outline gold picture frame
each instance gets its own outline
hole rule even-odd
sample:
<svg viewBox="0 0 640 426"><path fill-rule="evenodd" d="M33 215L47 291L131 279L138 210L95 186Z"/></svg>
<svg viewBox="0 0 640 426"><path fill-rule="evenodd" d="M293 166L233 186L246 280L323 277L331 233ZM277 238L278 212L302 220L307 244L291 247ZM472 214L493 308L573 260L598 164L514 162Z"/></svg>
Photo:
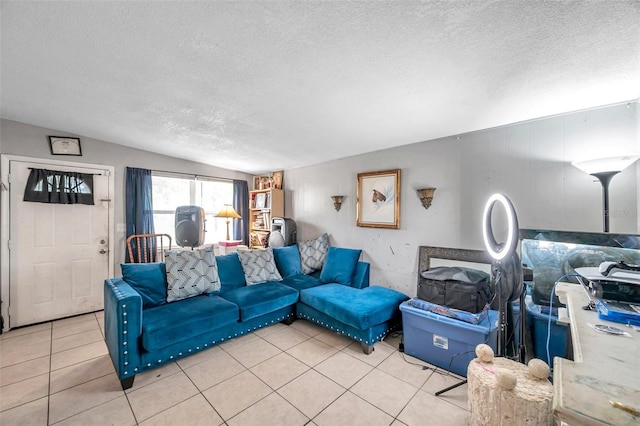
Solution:
<svg viewBox="0 0 640 426"><path fill-rule="evenodd" d="M364 227L400 229L400 199L401 169L374 172L360 173L357 176L357 227Z"/></svg>

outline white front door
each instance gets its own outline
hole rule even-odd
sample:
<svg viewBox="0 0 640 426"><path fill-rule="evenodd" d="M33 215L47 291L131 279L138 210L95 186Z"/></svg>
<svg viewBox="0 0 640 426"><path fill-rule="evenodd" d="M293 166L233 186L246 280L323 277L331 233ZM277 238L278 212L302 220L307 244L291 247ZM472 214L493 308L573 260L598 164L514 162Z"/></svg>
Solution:
<svg viewBox="0 0 640 426"><path fill-rule="evenodd" d="M109 272L109 179L107 170L82 167L81 168L16 161L10 161L10 291L9 302L10 328L103 309L103 283ZM94 174L94 205L74 204L53 204L23 201L25 187L31 168L43 168Z"/></svg>

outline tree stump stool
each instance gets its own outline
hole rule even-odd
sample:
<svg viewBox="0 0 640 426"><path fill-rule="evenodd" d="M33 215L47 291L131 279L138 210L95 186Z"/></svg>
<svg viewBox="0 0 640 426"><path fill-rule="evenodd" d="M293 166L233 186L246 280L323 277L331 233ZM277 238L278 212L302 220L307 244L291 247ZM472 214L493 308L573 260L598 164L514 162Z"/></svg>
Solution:
<svg viewBox="0 0 640 426"><path fill-rule="evenodd" d="M552 404L553 392L553 386L549 380L540 380L530 375L526 365L504 358L495 358L489 363L483 363L477 357L469 363L467 375L468 385L468 397L470 412L469 426L482 425L503 426L524 425L554 425ZM505 369L513 373L517 378L517 386L511 390L507 390L497 385L496 380L496 369Z"/></svg>

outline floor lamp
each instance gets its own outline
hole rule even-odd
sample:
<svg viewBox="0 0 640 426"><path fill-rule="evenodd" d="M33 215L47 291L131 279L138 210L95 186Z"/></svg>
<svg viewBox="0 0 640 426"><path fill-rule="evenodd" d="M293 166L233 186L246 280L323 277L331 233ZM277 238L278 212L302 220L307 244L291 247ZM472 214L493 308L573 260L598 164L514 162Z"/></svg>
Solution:
<svg viewBox="0 0 640 426"><path fill-rule="evenodd" d="M215 215L215 217L226 218L226 224L227 228L226 237L226 241L231 241L230 234L230 224L231 218L241 219L241 217L234 209L231 204L225 204L222 210Z"/></svg>
<svg viewBox="0 0 640 426"><path fill-rule="evenodd" d="M579 161L575 161L570 163L575 167L590 175L596 177L600 182L602 186L603 208L603 226L604 232L609 232L609 183L613 177L634 163L640 156L638 155L624 155L626 156L611 157L591 160Z"/></svg>

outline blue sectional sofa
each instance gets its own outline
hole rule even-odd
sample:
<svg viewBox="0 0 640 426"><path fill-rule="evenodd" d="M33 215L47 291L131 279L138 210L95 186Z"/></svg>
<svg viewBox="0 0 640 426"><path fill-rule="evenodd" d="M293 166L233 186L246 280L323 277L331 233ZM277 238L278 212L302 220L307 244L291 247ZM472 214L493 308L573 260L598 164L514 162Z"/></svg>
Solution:
<svg viewBox="0 0 640 426"><path fill-rule="evenodd" d="M105 341L123 389L131 388L136 374L162 365L278 322L291 323L297 317L307 319L360 342L365 353L370 353L374 343L380 340L399 323L401 317L398 306L409 297L399 292L381 287L369 287L369 264L358 260L361 251L330 247L323 259L321 270L303 272L297 245L273 249L273 259L281 279L255 284L255 277L250 277L237 253L215 257L220 286L215 291L167 303L166 292L168 263L122 264L123 276L105 280L104 290L105 320Z"/></svg>

